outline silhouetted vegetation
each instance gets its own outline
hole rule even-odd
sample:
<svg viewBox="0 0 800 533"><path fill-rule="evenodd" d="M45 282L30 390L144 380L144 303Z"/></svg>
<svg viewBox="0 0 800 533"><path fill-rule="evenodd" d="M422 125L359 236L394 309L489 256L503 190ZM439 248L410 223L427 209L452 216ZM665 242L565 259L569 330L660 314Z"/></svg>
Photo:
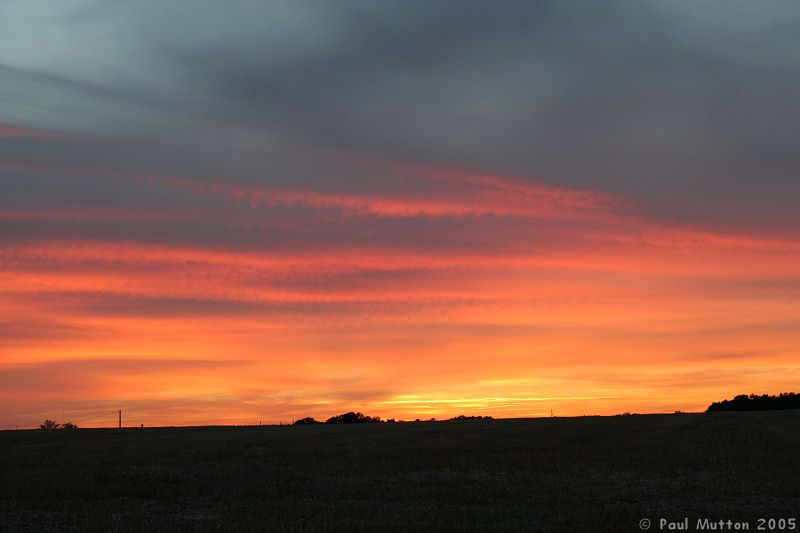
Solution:
<svg viewBox="0 0 800 533"><path fill-rule="evenodd" d="M378 417L371 417L358 412L350 412L332 417L325 421L326 424L340 424L363 423L379 423L383 421Z"/></svg>
<svg viewBox="0 0 800 533"><path fill-rule="evenodd" d="M64 429L78 429L78 425L71 422L67 422L62 425L52 420L46 419L41 425L40 423L39 429L47 430Z"/></svg>
<svg viewBox="0 0 800 533"><path fill-rule="evenodd" d="M293 425L319 424L322 424L322 422L318 421L312 417L307 417L293 421Z"/></svg>
<svg viewBox="0 0 800 533"><path fill-rule="evenodd" d="M732 400L725 400L713 403L708 407L707 412L726 411L772 410L800 409L800 394L786 392L776 396L772 395L755 395L755 394L735 396Z"/></svg>
<svg viewBox="0 0 800 533"><path fill-rule="evenodd" d="M399 421L392 418L383 421L380 417L373 417L367 416L359 412L350 412L331 417L324 422L326 424L340 424L363 423L395 423ZM305 417L294 421L291 425L304 425L323 424L323 422L317 420L312 417Z"/></svg>
<svg viewBox="0 0 800 533"><path fill-rule="evenodd" d="M170 428L86 429L78 431L0 431L0 532L156 531L167 532L237 531L350 533L384 531L543 532L591 531L598 533L638 532L642 517L722 516L755 524L759 516L796 516L798 507L797 473L800 469L800 409L741 413L557 418L325 425Z"/></svg>
<svg viewBox="0 0 800 533"><path fill-rule="evenodd" d="M388 423L405 422L401 420L397 422L394 418L383 420L379 417L371 417L359 412L349 412L328 418L325 422L327 424L341 424L364 423ZM474 416L460 415L447 420L457 421L460 420L493 420L493 416ZM306 417L294 421L292 425L322 424L318 421L312 417ZM431 418L426 421L432 422L436 421L436 418ZM415 419L414 422L421 422L421 419Z"/></svg>

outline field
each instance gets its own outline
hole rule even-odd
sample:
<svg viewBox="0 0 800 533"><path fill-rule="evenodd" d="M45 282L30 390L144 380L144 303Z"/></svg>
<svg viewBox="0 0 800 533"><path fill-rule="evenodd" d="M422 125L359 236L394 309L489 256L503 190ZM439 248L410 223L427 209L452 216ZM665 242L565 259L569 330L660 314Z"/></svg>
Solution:
<svg viewBox="0 0 800 533"><path fill-rule="evenodd" d="M651 531L659 531L658 518L689 519L691 531L697 518L748 520L755 531L758 518L800 518L800 411L791 411L496 420L305 426L222 427L0 432L0 531L13 531L639 531L639 520L652 519Z"/></svg>

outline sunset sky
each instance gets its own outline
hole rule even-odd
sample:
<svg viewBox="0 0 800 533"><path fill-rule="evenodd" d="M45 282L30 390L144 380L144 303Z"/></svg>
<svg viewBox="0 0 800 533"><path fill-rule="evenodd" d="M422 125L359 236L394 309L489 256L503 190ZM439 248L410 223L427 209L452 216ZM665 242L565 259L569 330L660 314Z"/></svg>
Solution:
<svg viewBox="0 0 800 533"><path fill-rule="evenodd" d="M710 402L742 394L800 390L800 4L795 1L566 1L524 2L422 1L148 1L128 2L7 0L0 3L0 428L33 427L46 418L110 427L122 408L126 425L168 425L277 423L350 411L406 419L486 414L503 417L704 410Z"/></svg>

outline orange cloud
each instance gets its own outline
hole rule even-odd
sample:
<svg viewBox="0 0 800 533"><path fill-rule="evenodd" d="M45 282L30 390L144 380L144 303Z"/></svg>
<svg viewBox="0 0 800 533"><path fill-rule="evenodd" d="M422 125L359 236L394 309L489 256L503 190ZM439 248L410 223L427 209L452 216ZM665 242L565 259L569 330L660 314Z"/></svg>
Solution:
<svg viewBox="0 0 800 533"><path fill-rule="evenodd" d="M790 389L800 375L796 359L799 334L800 241L785 236L699 227L656 219L618 197L599 192L530 185L515 179L408 167L415 181L384 191L295 188L224 182L205 182L145 174L91 170L87 173L168 191L186 203L156 207L102 205L7 207L0 210L0 219L10 238L0 242L0 372L0 426L33 425L43 417L55 418L63 403L74 419L91 419L122 407L133 422L155 424L274 422L309 415L323 418L343 410L360 409L383 417L422 418L474 413L507 416L569 415L702 408L711 401L740 392L777 392ZM52 172L45 164L34 171Z"/></svg>

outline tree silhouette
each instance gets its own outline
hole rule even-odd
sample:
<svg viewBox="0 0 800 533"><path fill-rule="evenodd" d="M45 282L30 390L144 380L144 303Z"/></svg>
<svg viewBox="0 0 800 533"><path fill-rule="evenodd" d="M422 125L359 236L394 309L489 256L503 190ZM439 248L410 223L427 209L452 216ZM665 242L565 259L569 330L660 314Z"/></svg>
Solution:
<svg viewBox="0 0 800 533"><path fill-rule="evenodd" d="M52 420L46 419L39 427L40 429L47 430L60 429L61 425L56 422Z"/></svg>
<svg viewBox="0 0 800 533"><path fill-rule="evenodd" d="M765 394L761 395L750 394L749 396L744 394L735 396L732 400L725 400L713 403L708 407L707 412L724 411L772 410L796 409L800 408L800 393L781 393L775 396Z"/></svg>
<svg viewBox="0 0 800 533"><path fill-rule="evenodd" d="M378 417L373 417L367 416L359 412L349 412L329 418L325 423L328 424L338 424L361 423L379 423L383 421Z"/></svg>
<svg viewBox="0 0 800 533"><path fill-rule="evenodd" d="M323 423L321 422L316 420L312 417L307 417L293 421L293 425L319 424Z"/></svg>
<svg viewBox="0 0 800 533"><path fill-rule="evenodd" d="M61 427L61 429L69 430L70 429L78 429L78 425L71 422L65 422Z"/></svg>

